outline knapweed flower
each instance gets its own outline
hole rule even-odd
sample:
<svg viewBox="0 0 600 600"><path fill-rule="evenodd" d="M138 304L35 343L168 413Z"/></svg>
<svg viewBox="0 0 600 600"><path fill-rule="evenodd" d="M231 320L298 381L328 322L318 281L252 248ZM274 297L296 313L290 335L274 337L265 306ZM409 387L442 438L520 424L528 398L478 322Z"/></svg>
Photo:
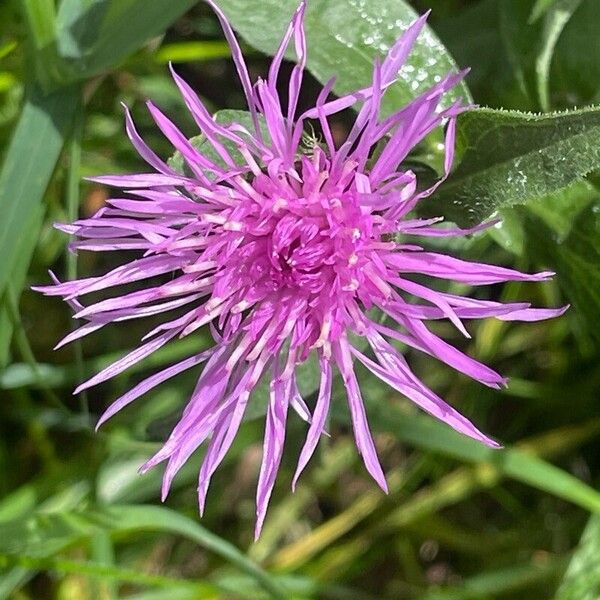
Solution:
<svg viewBox="0 0 600 600"><path fill-rule="evenodd" d="M297 116L298 99L307 56L303 23L305 2L296 11L265 79L252 83L233 31L219 7L212 4L230 44L250 112L252 125L217 123L188 84L173 71L174 80L206 141L198 150L152 102L147 105L156 124L186 162L183 174L157 156L140 137L128 111L125 123L129 139L154 172L95 178L97 182L129 190L126 196L113 199L93 216L62 228L80 239L71 244L73 249L121 254L124 264L103 275L40 288L45 294L63 296L86 323L61 341L63 345L112 323L165 314L164 322L146 335L140 346L81 385L77 392L113 378L176 338L190 335L209 324L215 346L147 377L111 405L100 419L100 424L140 396L171 377L205 363L189 402L165 444L142 470L166 461L163 498L180 467L201 444L208 443L199 475L199 505L202 513L209 482L231 445L260 378L270 378L262 463L258 480L256 536L260 532L282 456L289 407L310 424L294 479L294 486L325 430L334 377L338 373L345 387L357 448L369 473L385 491L386 481L376 453L354 367L356 360L415 404L460 432L492 447L499 446L420 381L392 341L420 350L493 389L505 384L505 378L439 338L425 324L431 319L448 319L467 337L464 320L486 318L531 321L557 316L562 310L531 309L527 303L503 304L442 292L415 281L414 274L477 286L515 280L542 281L552 273L524 274L510 269L472 262L425 250L409 241L412 236L462 236L475 230L437 227L438 220L410 216L415 207L430 196L452 168L456 117L467 108L459 102L440 109L440 100L465 74L450 74L390 117L380 117L381 100L396 78L426 20L426 15L413 22L382 61L375 61L371 86L331 100L332 81L325 85L311 109ZM445 125L445 175L432 187L422 189L414 172L401 167L410 151L434 129ZM320 368L320 386L311 410L302 399L295 371L313 353ZM359 103L360 108L345 142L336 147L328 117ZM289 79L287 105L282 105L277 89L281 63L289 43L293 42L298 59ZM137 282L146 285L84 306L79 299L99 290L111 290ZM306 145L302 135L310 120L319 131L323 142Z"/></svg>

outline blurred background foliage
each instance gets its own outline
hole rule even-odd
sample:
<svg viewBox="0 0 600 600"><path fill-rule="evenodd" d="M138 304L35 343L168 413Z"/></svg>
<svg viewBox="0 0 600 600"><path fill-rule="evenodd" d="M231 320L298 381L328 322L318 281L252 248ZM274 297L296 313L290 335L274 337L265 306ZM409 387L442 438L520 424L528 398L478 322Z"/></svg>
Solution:
<svg viewBox="0 0 600 600"><path fill-rule="evenodd" d="M261 540L253 545L254 493L261 453L262 419L248 419L225 464L214 478L204 519L198 519L195 494L199 455L192 458L178 477L167 503L159 505L160 471L138 477L137 468L160 446L193 388L194 372L162 386L95 433L94 420L109 402L153 368L172 362L209 341L206 332L171 345L108 384L79 398L70 394L76 383L136 344L143 331L139 326L107 328L82 344L52 352L52 347L72 326L68 307L28 291L31 284L48 281L48 267L63 277L95 273L113 264L114 257L66 253L67 238L52 223L91 214L104 205L109 190L81 179L92 174L143 170L124 133L121 102L132 107L142 135L165 157L172 151L152 126L142 102L151 97L191 136L197 133L167 72L170 60L213 110L243 107L243 98L217 21L206 5L189 0L2 0L0 6L0 598L47 599L358 598L443 600L514 599L597 600L600 596L600 424L600 228L599 175L593 170L600 142L598 127L587 114L583 134L569 121L567 146L548 146L560 160L573 152L592 165L548 195L527 184L494 190L503 223L488 233L439 245L447 252L526 270L550 268L558 273L553 283L508 285L476 291L484 298L529 300L537 305L574 305L563 318L531 325L488 321L472 327L473 340L460 340L441 322L438 330L467 351L512 378L508 389L498 392L483 388L426 357L408 351L410 361L426 382L507 446L500 452L484 448L424 416L367 373L360 372L370 420L390 483L390 496L382 495L364 473L355 451L341 393L334 404L332 432L293 495L288 488L304 432L304 424L290 421L284 462ZM417 12L434 9L429 23L459 65L472 67L467 83L475 103L495 108L545 112L594 104L600 97L600 14L596 0L413 0ZM249 42L264 50L251 31L260 2L220 2ZM348 7L407 11L401 0L342 0L328 3L342 14ZM245 48L253 76L266 73L268 58L249 45ZM274 31L281 31L294 2L270 9ZM435 165L435 140L411 160ZM302 100L307 106L318 91L317 81L310 77ZM348 122L342 117L334 126L342 138ZM555 126L551 143L567 139ZM519 126L505 115L509 132Z"/></svg>

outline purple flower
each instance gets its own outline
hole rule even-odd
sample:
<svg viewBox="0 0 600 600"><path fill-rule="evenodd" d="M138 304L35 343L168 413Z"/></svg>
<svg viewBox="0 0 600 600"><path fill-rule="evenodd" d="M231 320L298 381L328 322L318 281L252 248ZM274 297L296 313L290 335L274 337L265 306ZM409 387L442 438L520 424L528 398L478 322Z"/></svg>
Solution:
<svg viewBox="0 0 600 600"><path fill-rule="evenodd" d="M463 320L493 317L503 320L533 321L561 315L564 309L533 309L526 303L500 304L437 291L413 280L415 274L477 286L514 280L543 281L553 274L546 272L531 275L426 251L409 241L412 236L462 236L490 225L486 224L467 230L437 227L438 220L408 216L419 202L430 196L448 174L453 161L456 117L468 108L459 101L442 110L440 100L465 74L450 74L406 106L384 119L379 114L382 97L394 81L426 21L426 14L413 23L382 60L374 63L372 86L330 101L333 80L324 86L313 108L297 116L298 97L307 57L303 21L306 5L302 1L272 62L267 79L252 84L236 38L222 11L209 0L222 24L245 92L253 126L218 124L186 82L173 72L173 77L211 152L200 152L153 103L147 105L157 125L186 161L187 176L175 171L142 141L127 110L126 132L140 155L153 169L152 173L94 178L101 183L127 189L128 197L112 199L94 216L61 228L80 239L71 248L92 251L121 252L125 262L105 275L37 288L49 295L63 296L86 323L61 341L61 346L112 323L164 313L164 322L147 334L140 346L78 387L77 393L114 377L177 337L184 337L209 324L215 346L150 376L114 402L102 416L99 425L146 392L179 373L205 363L187 407L161 450L142 467L142 472L166 460L162 494L164 498L176 473L202 442L209 441L199 476L199 505L202 513L210 480L232 443L259 379L265 375L270 381L262 463L258 482L256 536L260 532L282 455L289 407L310 424L293 485L311 457L326 426L334 374L339 372L346 390L357 447L368 471L384 491L387 484L375 450L353 364L357 361L424 410L468 436L495 448L499 446L417 379L391 339L426 353L489 387L499 388L506 379L436 336L426 325L427 320L447 318L468 338ZM445 174L432 188L420 189L415 173L401 166L409 153L429 132L445 124ZM319 359L320 387L312 413L300 395L295 368L313 354ZM362 103L345 143L335 146L328 117L358 103ZM290 77L288 106L282 106L276 87L285 50L293 39L298 59ZM147 284L138 291L119 293L84 307L78 300L86 295L143 280ZM303 142L304 125L311 119L319 128L324 142L307 147ZM127 251L141 252L141 258L126 259ZM373 308L387 317L385 322L373 316ZM165 316L177 308L179 316Z"/></svg>

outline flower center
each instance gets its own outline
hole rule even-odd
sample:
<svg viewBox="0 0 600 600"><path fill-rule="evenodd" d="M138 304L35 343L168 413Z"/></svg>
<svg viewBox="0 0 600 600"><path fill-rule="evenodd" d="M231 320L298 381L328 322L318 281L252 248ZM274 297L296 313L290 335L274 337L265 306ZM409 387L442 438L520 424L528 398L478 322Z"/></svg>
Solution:
<svg viewBox="0 0 600 600"><path fill-rule="evenodd" d="M312 295L352 289L355 273L360 267L361 248L364 244L362 233L362 222L366 217L357 208L352 195L341 198L318 197L314 199L298 198L285 200L285 210L275 203L271 215L261 226L263 234L254 239L265 249L265 257L256 257L252 270L265 274L271 285L278 289L285 287L296 289L298 293ZM252 228L249 228L248 240L252 240Z"/></svg>
<svg viewBox="0 0 600 600"><path fill-rule="evenodd" d="M203 319L219 314L222 323L226 323L228 314L242 320L242 313L254 306L253 331L282 327L284 332L298 322L296 334L305 353L315 347L326 346L341 335L345 323L352 320L358 306L371 307L376 296L383 302L391 293L386 282L386 267L377 256L381 249L389 250L379 215L363 205L361 189L366 189L356 181L355 164L349 163L331 173L329 164L320 153L309 159L302 156L302 169L290 174L274 170L258 173L252 181L236 180L235 205L203 218L209 226L208 233L214 242L205 240L204 259L214 258L214 284L212 296L207 305L210 312Z"/></svg>

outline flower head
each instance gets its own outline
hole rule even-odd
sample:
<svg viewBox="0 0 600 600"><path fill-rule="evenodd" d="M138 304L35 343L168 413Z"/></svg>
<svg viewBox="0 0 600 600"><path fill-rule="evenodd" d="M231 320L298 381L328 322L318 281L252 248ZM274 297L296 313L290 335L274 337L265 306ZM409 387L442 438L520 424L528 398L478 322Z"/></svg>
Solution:
<svg viewBox="0 0 600 600"><path fill-rule="evenodd" d="M462 236L487 225L468 230L436 227L438 219L423 220L409 215L419 202L430 196L452 168L456 117L467 108L458 101L446 108L439 108L444 94L459 82L465 73L450 74L402 109L383 119L380 115L381 99L393 82L425 23L426 15L415 21L373 70L372 85L347 96L330 99L333 81L324 86L313 108L297 116L298 97L307 57L303 22L305 3L300 3L265 79L252 84L236 38L222 11L210 1L224 28L248 103L252 125L221 124L212 117L189 85L173 72L174 79L211 152L197 149L154 104L147 104L156 124L185 160L187 174L176 171L143 143L126 108L126 127L130 140L154 172L134 175L97 177L96 181L128 190L128 197L112 199L95 215L62 228L79 239L71 247L80 250L116 252L123 256L123 264L103 275L40 288L45 294L63 296L86 323L63 340L61 345L93 332L110 323L162 314L165 322L148 333L140 346L78 387L80 391L110 379L178 337L190 336L201 327L209 324L215 346L148 377L116 401L104 413L99 424L154 387L177 374L205 363L189 402L162 449L142 469L167 461L163 486L164 498L177 471L202 443L209 443L199 477L199 504L202 512L210 479L231 446L260 377L270 377L262 464L258 481L256 535L260 532L282 455L289 408L310 424L293 484L310 459L325 428L335 372L345 385L357 447L368 471L385 491L386 481L377 456L353 364L357 361L420 407L458 431L492 447L499 446L421 382L391 341L396 340L430 355L494 389L506 383L502 376L439 338L425 324L430 319L448 319L468 337L463 321L488 317L530 321L556 316L563 310L531 309L527 303L500 304L436 291L414 280L414 274L477 285L516 280L545 281L552 273L528 274L430 252L410 243L411 236ZM445 125L445 174L433 187L422 189L414 172L401 167L409 152L430 132ZM313 410L307 408L296 382L296 367L315 354L320 370L320 384ZM362 102L345 143L335 146L328 117ZM282 105L277 91L278 75L285 51L293 39L298 59L290 77L287 107ZM97 290L112 290L139 281L142 288L83 306L80 299ZM303 130L310 120L320 129L324 143L303 146ZM373 317L373 308L387 319ZM166 316L177 308L179 317ZM132 250L141 257L129 259Z"/></svg>

